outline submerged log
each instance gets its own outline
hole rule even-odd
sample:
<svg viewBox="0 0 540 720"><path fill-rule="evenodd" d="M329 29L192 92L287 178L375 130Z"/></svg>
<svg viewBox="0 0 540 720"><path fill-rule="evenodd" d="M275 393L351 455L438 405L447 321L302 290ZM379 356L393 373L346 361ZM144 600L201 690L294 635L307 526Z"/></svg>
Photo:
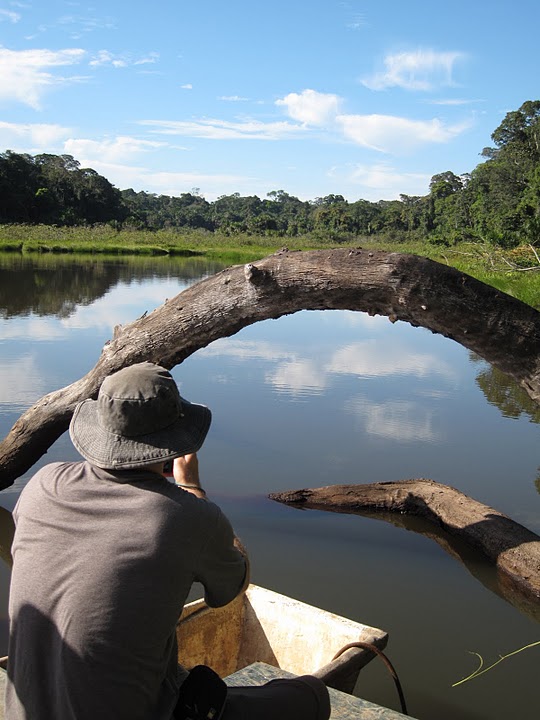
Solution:
<svg viewBox="0 0 540 720"><path fill-rule="evenodd" d="M270 494L271 499L297 508L325 510L336 512L361 514L366 511L401 513L422 517L479 550L496 566L499 576L503 575L513 588L540 599L540 537L500 512L465 495L454 488L426 479L415 479L393 482L352 485L335 485L318 488L293 490Z"/></svg>
<svg viewBox="0 0 540 720"><path fill-rule="evenodd" d="M0 489L8 487L34 464L66 429L77 403L87 398L95 398L105 377L123 367L145 360L158 363L170 369L216 339L232 335L250 324L303 310L347 309L386 316L393 322L398 320L423 327L452 339L476 353L519 383L536 402L540 402L540 313L531 307L455 269L419 256L345 248L304 252L281 251L255 263L231 267L192 286L158 308L126 326L116 329L114 336L105 346L94 368L82 378L71 385L46 395L20 417L0 446Z"/></svg>

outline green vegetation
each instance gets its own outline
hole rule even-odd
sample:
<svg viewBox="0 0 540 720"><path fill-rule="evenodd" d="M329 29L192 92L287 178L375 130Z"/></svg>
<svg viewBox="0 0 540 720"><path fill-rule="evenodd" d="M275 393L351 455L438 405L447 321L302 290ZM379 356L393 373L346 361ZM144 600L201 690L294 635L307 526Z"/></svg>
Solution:
<svg viewBox="0 0 540 720"><path fill-rule="evenodd" d="M263 200L256 196L242 197L237 193L208 202L195 189L178 197L117 189L92 169L82 169L72 156L14 154L10 151L0 154L0 251L169 255L205 255L231 263L261 258L285 245L291 250L350 245L421 254L455 266L539 308L540 304L539 279L540 257L535 248L540 245L540 101L527 101L516 111L508 113L491 137L495 146L482 149L483 161L469 174L458 176L449 170L433 176L428 196L400 196L400 200L371 202L362 199L350 203L338 194L303 202L282 190L273 191Z"/></svg>

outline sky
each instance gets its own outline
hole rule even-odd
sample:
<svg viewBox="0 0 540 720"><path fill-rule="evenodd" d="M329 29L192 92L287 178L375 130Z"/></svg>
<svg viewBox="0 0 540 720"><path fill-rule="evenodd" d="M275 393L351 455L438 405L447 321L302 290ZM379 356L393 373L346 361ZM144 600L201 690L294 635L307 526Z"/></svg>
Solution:
<svg viewBox="0 0 540 720"><path fill-rule="evenodd" d="M490 136L506 115L526 101L540 99L540 64L537 51L540 5L537 1L459 0L443 3L361 0L274 0L270 3L241 0L106 0L0 0L0 152L67 154L106 177L116 188L176 196L196 190L209 201L234 193L261 197L280 189L305 201L336 193L351 202L361 199L376 201L428 193L431 176L449 170L459 175L471 171L481 160L481 149L492 144Z"/></svg>

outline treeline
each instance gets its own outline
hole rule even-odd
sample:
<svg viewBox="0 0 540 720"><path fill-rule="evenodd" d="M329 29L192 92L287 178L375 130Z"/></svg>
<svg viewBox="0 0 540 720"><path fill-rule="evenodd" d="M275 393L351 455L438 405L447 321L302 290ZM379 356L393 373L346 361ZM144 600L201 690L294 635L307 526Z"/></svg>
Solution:
<svg viewBox="0 0 540 720"><path fill-rule="evenodd" d="M330 195L310 201L302 201L282 190L272 191L263 200L256 196L225 195L210 203L194 189L177 197L117 189L108 180L91 169L84 169L72 156L43 154L35 156L8 151L0 155L0 223L40 223L62 225L89 225L108 222L114 226L155 230L165 228L198 229L230 235L237 233L274 236L311 235L337 242L353 240L363 236L386 236L395 240L412 239L451 244L464 240L478 240L506 247L513 247L523 243L538 244L540 237L540 101L527 101L517 111L509 112L491 137L495 146L482 149L483 161L469 174L458 176L449 170L432 177L428 194L424 196L401 195L399 200L372 202L361 200L349 203L340 195Z"/></svg>

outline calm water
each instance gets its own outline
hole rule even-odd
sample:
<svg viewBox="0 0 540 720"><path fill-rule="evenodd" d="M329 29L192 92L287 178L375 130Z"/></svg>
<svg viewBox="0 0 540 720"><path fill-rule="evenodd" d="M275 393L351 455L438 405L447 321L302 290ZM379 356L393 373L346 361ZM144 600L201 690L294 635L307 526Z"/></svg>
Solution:
<svg viewBox="0 0 540 720"><path fill-rule="evenodd" d="M537 689L540 646L521 652L479 678L452 689L451 685L475 670L478 652L487 666L502 656L540 639L539 607L515 607L499 595L493 573L477 555L456 545L451 556L416 524L397 518L385 519L290 509L266 499L268 493L284 489L426 477L451 485L506 513L536 532L540 532L539 409L510 381L457 344L418 328L360 314L330 311L302 313L253 326L196 354L172 371L186 397L210 405L215 422L199 458L204 485L225 510L250 551L255 582L389 631L388 654L400 676L411 714L421 720L537 718L540 714L540 695ZM42 395L77 380L94 365L115 324L127 324L196 280L220 269L204 262L163 259L93 261L56 257L32 260L0 256L0 434L4 436L18 416ZM356 692L375 702L399 709L393 682L382 664L375 660L363 673ZM27 475L0 496L0 549L5 551L9 515ZM5 653L9 570L5 561L0 568L0 655ZM66 435L62 437L39 463L78 457Z"/></svg>

